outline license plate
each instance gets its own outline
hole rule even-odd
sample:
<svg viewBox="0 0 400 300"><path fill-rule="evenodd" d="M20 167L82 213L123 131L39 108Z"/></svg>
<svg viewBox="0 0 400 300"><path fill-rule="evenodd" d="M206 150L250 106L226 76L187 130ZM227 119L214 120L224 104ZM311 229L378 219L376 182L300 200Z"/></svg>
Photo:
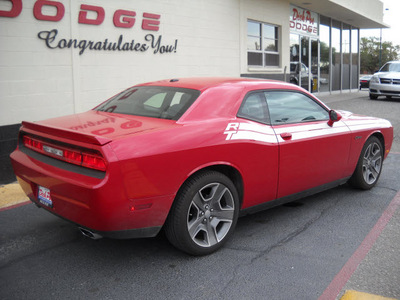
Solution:
<svg viewBox="0 0 400 300"><path fill-rule="evenodd" d="M47 188L40 186L38 188L38 199L40 203L48 207L53 207L53 202L52 202L50 194L50 190Z"/></svg>

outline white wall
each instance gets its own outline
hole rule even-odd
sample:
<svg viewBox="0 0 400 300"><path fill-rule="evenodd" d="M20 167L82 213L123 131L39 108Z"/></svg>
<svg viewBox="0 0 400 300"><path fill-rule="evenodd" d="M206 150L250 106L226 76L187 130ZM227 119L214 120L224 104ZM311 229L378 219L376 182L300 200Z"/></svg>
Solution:
<svg viewBox="0 0 400 300"><path fill-rule="evenodd" d="M289 49L289 33L290 29L289 25L290 7L289 1L281 0L241 0L240 18L241 46L241 73L262 73L266 74L271 73L283 73L286 65L287 69L289 73L290 62ZM280 26L280 37L279 35L280 42L279 46L281 55L280 60L280 67L268 68L249 68L247 64L247 21L249 19L270 24Z"/></svg>
<svg viewBox="0 0 400 300"><path fill-rule="evenodd" d="M134 1L58 0L65 8L65 14L62 20L58 22L36 20L32 11L36 0L22 0L23 6L21 14L15 18L0 17L0 126L19 123L23 120L33 121L87 110L125 88L137 83L168 78L200 76L239 76L241 71L240 48L240 0L138 0ZM38 36L39 31L51 31L53 28L58 30L56 41L63 38L70 39L101 41L117 41L121 33L127 42L132 41L145 43L144 38L146 34L162 35L162 42L173 46L178 39L176 53L154 54L152 48L145 52L121 51L110 52L104 51L87 50L79 56L79 49L49 49ZM77 24L81 4L101 6L105 9L105 18L101 26ZM133 28L116 28L113 23L113 15L116 9L132 10L136 12L136 22ZM161 15L159 32L147 31L141 28L142 16L145 12ZM11 1L0 1L0 10L7 11L11 8ZM49 6L43 9L44 14L55 15L57 11ZM94 18L96 14L87 14Z"/></svg>

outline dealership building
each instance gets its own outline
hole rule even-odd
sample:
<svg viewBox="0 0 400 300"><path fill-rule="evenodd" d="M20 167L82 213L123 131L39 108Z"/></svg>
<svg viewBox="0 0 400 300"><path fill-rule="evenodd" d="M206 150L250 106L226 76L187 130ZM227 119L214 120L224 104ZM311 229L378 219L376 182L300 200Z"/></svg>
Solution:
<svg viewBox="0 0 400 300"><path fill-rule="evenodd" d="M334 93L358 91L360 63L359 45L360 29L386 27L383 23L383 3L378 0L353 0L141 0L135 1L63 0L0 0L0 183L14 181L8 155L16 147L18 130L22 120L33 121L86 111L123 89L142 82L171 78L207 76L252 77L282 80L300 85L314 93Z"/></svg>

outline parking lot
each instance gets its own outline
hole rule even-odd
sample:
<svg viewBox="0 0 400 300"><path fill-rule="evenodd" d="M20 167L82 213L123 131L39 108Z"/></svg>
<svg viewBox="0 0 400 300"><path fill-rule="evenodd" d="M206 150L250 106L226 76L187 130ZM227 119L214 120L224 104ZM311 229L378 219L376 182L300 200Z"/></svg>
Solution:
<svg viewBox="0 0 400 300"><path fill-rule="evenodd" d="M153 239L115 240L108 239L94 240L83 237L75 226L30 204L0 211L0 299L225 299L332 299L343 294L344 290L356 290L400 299L400 263L398 258L400 245L400 136L400 99L369 100L367 91L357 93L332 95L319 97L330 107L390 119L395 129L393 149L384 163L382 175L376 187L369 191L356 190L346 185L285 205L239 219L233 238L219 251L206 257L191 257L173 248L162 234Z"/></svg>

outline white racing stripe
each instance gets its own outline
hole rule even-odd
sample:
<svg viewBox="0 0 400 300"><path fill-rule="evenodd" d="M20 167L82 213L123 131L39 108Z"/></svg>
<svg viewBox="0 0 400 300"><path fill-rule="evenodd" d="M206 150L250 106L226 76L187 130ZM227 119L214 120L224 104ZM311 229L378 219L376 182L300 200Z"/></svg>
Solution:
<svg viewBox="0 0 400 300"><path fill-rule="evenodd" d="M348 133L352 132L383 128L391 126L390 122L382 119L358 119L354 120L346 120L346 122L341 121L335 122L332 127L325 122L309 124L298 124L291 126L282 125L273 127L272 126L252 123L244 123L237 122L228 124L224 132L226 135L226 140L248 140L259 141L269 143L277 143L286 141L279 135L285 133L289 133L293 136L289 140L295 141L312 138Z"/></svg>
<svg viewBox="0 0 400 300"><path fill-rule="evenodd" d="M247 123L229 123L226 128L224 132L227 136L226 135L226 140L248 140L259 141L269 143L278 143L274 130L270 126L266 125Z"/></svg>
<svg viewBox="0 0 400 300"><path fill-rule="evenodd" d="M274 128L268 125L264 125L248 123L229 123L223 133L227 135L225 140L251 140L272 143L276 143L285 141L279 135L283 133L288 133L292 134L291 140L298 140L336 134L345 133L350 131L344 123L340 122L335 123L335 127L331 127L325 122L318 124L313 124L290 126L283 126L285 127L278 126Z"/></svg>
<svg viewBox="0 0 400 300"><path fill-rule="evenodd" d="M335 135L336 134L349 133L350 131L349 129L342 121L336 122L331 128L326 122L318 123L320 124L301 125L285 127L276 127L274 128L280 142L284 140L280 136L280 134L285 133L291 133L292 135L291 140L299 140L327 136Z"/></svg>

